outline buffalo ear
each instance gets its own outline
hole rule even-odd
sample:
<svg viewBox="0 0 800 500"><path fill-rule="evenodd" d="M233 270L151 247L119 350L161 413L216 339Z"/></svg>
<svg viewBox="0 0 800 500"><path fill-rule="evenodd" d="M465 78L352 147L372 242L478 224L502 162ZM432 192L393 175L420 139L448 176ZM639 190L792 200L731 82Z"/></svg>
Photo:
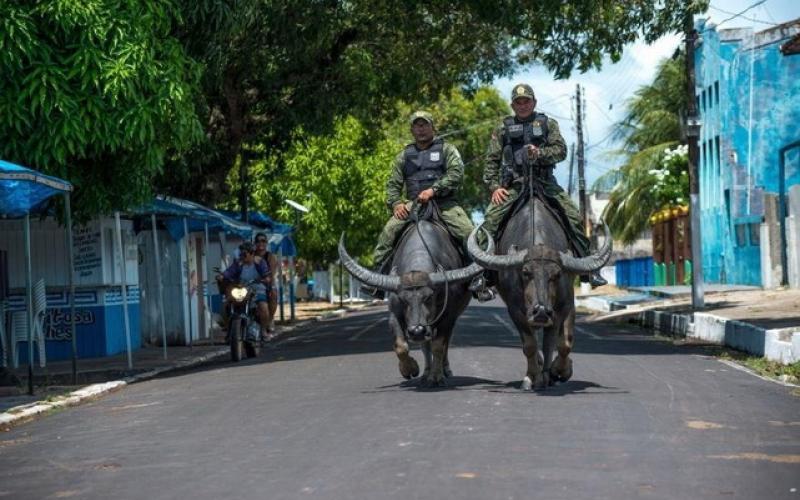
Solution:
<svg viewBox="0 0 800 500"><path fill-rule="evenodd" d="M518 248L516 244L512 244L509 248L508 254L512 254L517 252L518 250Z"/></svg>

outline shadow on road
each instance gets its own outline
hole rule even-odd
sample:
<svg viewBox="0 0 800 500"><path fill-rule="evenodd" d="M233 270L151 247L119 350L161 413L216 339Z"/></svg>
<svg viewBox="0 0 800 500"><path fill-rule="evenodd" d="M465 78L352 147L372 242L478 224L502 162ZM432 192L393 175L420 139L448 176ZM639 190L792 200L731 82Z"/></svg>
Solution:
<svg viewBox="0 0 800 500"><path fill-rule="evenodd" d="M484 390L496 387L502 387L506 385L504 382L476 377L454 375L448 378L444 387L427 388L421 386L422 378L418 377L410 380L406 380L395 384L380 386L373 390L363 391L364 394L386 392L400 390L416 390L422 392L438 392L466 388Z"/></svg>
<svg viewBox="0 0 800 500"><path fill-rule="evenodd" d="M224 368L234 369L264 363L278 363L305 359L379 353L392 354L393 339L386 320L388 313L382 310L336 320L315 323L311 327L285 335L279 342L270 344L263 348L260 357L234 364L225 357L200 367L164 374L159 378L165 378L203 371ZM573 352L577 354L627 355L708 354L708 347L701 345L677 345L657 339L652 333L632 325L611 323L582 323L579 316ZM468 308L457 324L451 345L451 349L463 349L475 347L489 347L519 350L520 361L524 359L519 338L504 307L481 305ZM495 382L465 377L453 377L449 388L467 387L482 384L493 387ZM564 391L583 392L589 387L575 387L576 382L568 382L565 388L555 388L552 395L561 395ZM413 346L412 350L417 351L418 346Z"/></svg>

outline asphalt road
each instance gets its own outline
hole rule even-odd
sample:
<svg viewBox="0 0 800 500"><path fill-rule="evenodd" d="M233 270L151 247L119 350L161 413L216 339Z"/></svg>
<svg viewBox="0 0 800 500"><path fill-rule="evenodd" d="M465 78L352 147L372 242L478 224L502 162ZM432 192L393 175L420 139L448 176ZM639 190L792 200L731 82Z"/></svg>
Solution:
<svg viewBox="0 0 800 500"><path fill-rule="evenodd" d="M547 499L702 498L800 499L800 392L757 378L704 355L698 347L674 346L631 326L581 324L576 338L573 380L536 394L518 390L526 363L502 303L470 307L458 324L449 358L454 374L447 389L423 391L400 377L388 332L385 312L361 314L321 323L275 345L258 360L233 365L227 362L135 385L91 403L53 414L0 435L0 498L177 499L259 498L264 499Z"/></svg>

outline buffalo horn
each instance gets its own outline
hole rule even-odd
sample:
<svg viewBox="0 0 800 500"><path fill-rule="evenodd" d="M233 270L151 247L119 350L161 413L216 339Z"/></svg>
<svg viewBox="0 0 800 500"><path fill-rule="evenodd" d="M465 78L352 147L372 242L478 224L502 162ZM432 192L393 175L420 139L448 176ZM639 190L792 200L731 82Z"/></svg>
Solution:
<svg viewBox="0 0 800 500"><path fill-rule="evenodd" d="M605 239L602 247L594 254L579 258L574 257L568 253L560 252L560 256L562 264L567 270L581 274L595 271L603 267L611 256L613 246L611 234L607 225L602 220L600 221L604 229Z"/></svg>
<svg viewBox="0 0 800 500"><path fill-rule="evenodd" d="M480 226L474 229L469 236L467 244L467 250L475 262L488 269L500 270L522 266L528 250L526 249L505 255L497 255L493 254L493 248L489 247L488 251L481 250L477 242L476 234L479 229L487 232ZM488 239L491 240L491 236L487 234Z"/></svg>
<svg viewBox="0 0 800 500"><path fill-rule="evenodd" d="M438 285L446 282L449 283L456 283L468 280L483 272L484 268L476 262L474 262L468 266L451 270L447 270L443 272L430 273L430 280L433 285ZM494 243L490 237L489 239L488 252L491 253L494 251Z"/></svg>
<svg viewBox="0 0 800 500"><path fill-rule="evenodd" d="M347 253L344 242L344 233L343 231L338 246L338 250L341 261L346 270L351 274L359 281L367 285L372 286L385 291L397 291L400 286L400 280L399 276L386 275L372 271L361 266Z"/></svg>

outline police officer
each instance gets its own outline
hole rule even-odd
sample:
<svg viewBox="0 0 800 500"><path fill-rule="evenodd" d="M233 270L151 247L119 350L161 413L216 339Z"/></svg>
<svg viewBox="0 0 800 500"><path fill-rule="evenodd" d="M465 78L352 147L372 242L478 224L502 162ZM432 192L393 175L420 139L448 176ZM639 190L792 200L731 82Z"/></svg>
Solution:
<svg viewBox="0 0 800 500"><path fill-rule="evenodd" d="M392 212L392 216L385 225L379 237L373 255L375 269L380 270L391 252L397 239L408 222L409 212L413 201L423 205L434 199L438 205L442 220L447 226L452 235L464 244L473 228L472 222L457 201L457 193L462 183L464 174L464 165L457 148L453 145L435 137L436 132L432 115L425 111L415 111L410 118L410 129L415 141L408 145L396 156L386 188L387 204ZM482 290L478 298L484 300L491 299L492 293L488 290ZM370 289L368 293L378 295L375 291Z"/></svg>
<svg viewBox="0 0 800 500"><path fill-rule="evenodd" d="M483 226L494 238L499 225L524 188L527 166L531 164L533 174L542 185L545 196L550 204L562 208L568 220L567 235L579 256L589 255L590 242L584 233L582 219L576 205L558 184L553 172L556 164L566 158L567 148L556 120L535 110L536 100L532 87L526 84L518 84L513 87L511 95L511 106L515 116L506 117L492 133L483 179L491 193L491 201L486 211ZM595 273L582 279L588 280L594 287L607 283L599 274Z"/></svg>

